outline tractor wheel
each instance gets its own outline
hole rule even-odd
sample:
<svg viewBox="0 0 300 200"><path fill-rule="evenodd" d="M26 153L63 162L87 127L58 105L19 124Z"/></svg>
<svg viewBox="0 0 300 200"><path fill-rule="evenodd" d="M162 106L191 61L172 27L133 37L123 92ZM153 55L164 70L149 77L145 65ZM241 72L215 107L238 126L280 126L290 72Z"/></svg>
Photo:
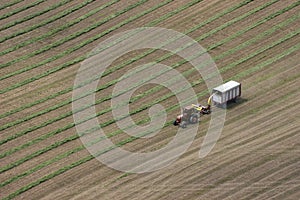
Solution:
<svg viewBox="0 0 300 200"><path fill-rule="evenodd" d="M198 116L196 115L192 115L190 118L190 123L193 124L194 124L198 123Z"/></svg>
<svg viewBox="0 0 300 200"><path fill-rule="evenodd" d="M186 128L187 127L187 123L185 122L181 122L180 125L181 128Z"/></svg>

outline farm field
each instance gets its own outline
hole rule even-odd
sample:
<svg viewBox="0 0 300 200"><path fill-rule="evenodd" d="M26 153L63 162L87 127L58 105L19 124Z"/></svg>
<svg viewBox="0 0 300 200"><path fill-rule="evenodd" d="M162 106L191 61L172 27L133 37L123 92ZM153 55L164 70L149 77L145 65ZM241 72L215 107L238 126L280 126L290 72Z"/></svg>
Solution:
<svg viewBox="0 0 300 200"><path fill-rule="evenodd" d="M90 0L81 1L77 0L9 0L0 4L0 156L0 199L154 199L298 199L300 195L300 87L300 2L296 0L161 0L112 0L108 1ZM221 135L213 150L204 158L199 159L199 150L209 126L210 116L204 116L200 123L197 134L191 146L180 158L170 165L155 172L139 174L121 172L107 167L92 156L83 145L76 131L72 110L72 90L77 71L92 50L101 42L118 33L140 27L159 27L171 29L185 34L195 40L209 52L220 72L224 81L235 80L242 83L242 98L235 104L230 104L227 109L225 125ZM149 152L162 148L174 138L178 129L171 124L180 111L178 101L169 89L153 84L145 85L134 92L129 106L131 117L137 124L145 126L149 121L148 109L159 102L167 111L167 122L156 136L146 139L131 137L118 128L112 116L111 97L114 87L123 74L140 65L155 61L172 67L182 74L192 84L201 104L205 104L210 93L198 72L180 57L161 50L146 49L128 53L115 60L104 73L99 82L96 95L96 105L97 119L108 138L118 146L132 152ZM178 92L182 89L175 79L173 84L178 84Z"/></svg>

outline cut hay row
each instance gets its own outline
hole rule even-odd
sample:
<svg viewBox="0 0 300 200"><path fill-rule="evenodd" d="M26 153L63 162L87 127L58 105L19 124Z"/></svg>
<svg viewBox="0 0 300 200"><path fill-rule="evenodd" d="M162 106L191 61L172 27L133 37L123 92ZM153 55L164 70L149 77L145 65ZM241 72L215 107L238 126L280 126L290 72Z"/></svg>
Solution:
<svg viewBox="0 0 300 200"><path fill-rule="evenodd" d="M74 20L72 20L63 25L48 32L42 35L40 35L36 37L30 38L30 39L17 44L15 46L8 48L0 53L0 56L3 55L7 54L16 50L20 48L36 42L46 38L55 34L72 26L91 16L104 9L120 1L121 0L113 0L105 4L90 11L84 15L81 16ZM28 29L28 32L57 20L61 19L61 18L66 16L82 8L92 2L89 1L88 2L84 2L80 4L68 9L63 11L63 12L57 14L57 15L53 16L45 21L46 22L41 22L39 26L36 25L32 26L34 29ZM15 62L15 60L10 61L7 63L0 65L0 68L3 68L9 66L14 63L21 58L17 58Z"/></svg>
<svg viewBox="0 0 300 200"><path fill-rule="evenodd" d="M80 161L83 162L86 162L94 158L91 156L89 156L85 158L77 162L72 163L72 164L59 169L60 170L55 171L55 172L45 176L42 178L28 185L21 188L15 192L11 194L7 197L8 199L16 196L21 193L22 193L31 188L36 186L41 183L62 173L63 173L71 168L73 168L76 166L80 165ZM297 134L297 130L292 133L287 135L281 136L271 141L268 141L267 144L266 144L259 148L259 149L263 149L270 146L270 145L274 145L279 142L283 141L285 139ZM256 167L261 163L268 162L266 161L270 158L265 158L262 160L256 162L258 163L253 164L252 167ZM220 169L221 167L220 165L213 170ZM248 153L249 155L254 152L252 152L252 151ZM235 160L241 159L239 158L235 158ZM208 172L204 174L210 174ZM232 161L233 160L229 161L232 162Z"/></svg>
<svg viewBox="0 0 300 200"><path fill-rule="evenodd" d="M224 61L219 68L227 80L242 81L245 94L241 106L229 106L224 133L206 161L192 158L199 152L199 146L204 136L205 127L209 125L210 116L201 120L200 129L190 150L169 170L141 176L118 172L103 165L97 170L95 156L88 154L86 146L82 145L71 118L69 98L73 89L63 85L71 80L74 74L61 74L66 70L56 72L37 81L6 93L8 106L5 113L0 114L5 117L0 127L38 114L32 118L4 129L2 139L0 157L6 160L0 168L2 179L0 186L3 199L22 198L74 198L78 199L91 198L131 199L135 195L148 199L168 199L184 195L184 199L205 198L227 199L234 198L256 199L271 198L294 199L299 192L295 181L299 176L298 164L300 159L296 152L300 145L296 143L299 131L297 113L291 111L300 108L297 86L300 74L297 70L298 64L296 60L300 47L299 40L300 28L297 24L300 15L295 8L300 2L294 0L284 3L278 0L265 0L261 2L252 0L250 6L253 12L250 17L248 6L229 15L203 28L204 33L199 33L197 41L209 42L207 52L216 53L214 61ZM100 109L95 114L101 117L100 128L105 127L106 136L90 143L92 145L109 138L119 141L113 146L99 151L97 155L102 155L118 147L131 148L143 152L163 148L177 131L173 127L170 117L160 131L152 127L136 137L126 137L125 131L118 128L116 122L132 115L136 125L147 125L151 120L146 111L158 103L168 104L165 111L169 114L176 114L181 106L173 104L176 95L185 89L180 87L176 93L163 92L161 86L152 87L131 98L129 103L139 104L127 114L110 121L110 111L126 104L120 104L111 108L107 106L102 107L113 97L108 90L116 84L115 76L121 75L118 69L126 70L130 64L156 51L151 50L134 58L113 66L104 72L109 81L97 88L98 95L103 94L96 102ZM185 59L178 62L179 57L173 59L169 53L154 61L159 62L163 61L170 62L173 69L185 70L182 74L192 82L192 86L201 92L196 95L203 100L209 93L202 81ZM221 10L219 0L215 0L205 9L206 17L199 14L203 10L200 5L173 18L172 22L162 24L175 28L171 23L181 26L178 22L187 23L187 18L194 20L184 26L195 26L195 22L212 15L217 16L221 12L209 12L215 9ZM8 87L28 79L28 75L35 76L42 72L45 65L34 70L25 72L18 75L5 78L3 87ZM63 60L71 63L83 55L79 50L57 59L54 68L61 66ZM164 134L141 144L139 138L159 131ZM49 49L37 56L43 60L56 54L55 49ZM158 10L159 15L163 15L174 6L179 5L175 2ZM128 15L149 8L148 3L131 11ZM139 87L140 84L133 84L115 96ZM15 99L9 104L13 92L18 98L27 97L18 103ZM228 1L220 3L226 9L236 3ZM4 69L10 74L19 69L18 65L13 65L11 69ZM178 82L177 77L169 77L167 85ZM267 7L260 12L253 9L259 4ZM164 71L146 78L150 80L168 71ZM98 127L78 134L83 135L96 131ZM78 26L88 26L95 21L88 18L89 25L82 22ZM56 83L49 79L54 76L61 84ZM26 88L34 92L31 96L26 94ZM79 112L93 105L84 106L75 112ZM92 92L87 90L80 98L87 96ZM55 92L61 90L54 94L45 92L49 88ZM104 187L99 188L98 175ZM51 4L47 2L40 5L35 9ZM118 188L118 193L111 193L112 188ZM70 41L70 45L63 50L77 45ZM173 16L175 12L171 11L165 17ZM50 81L48 86L42 81L46 79ZM156 13L151 13L149 18L156 17ZM127 15L114 20L122 21ZM69 71L75 67L70 64L70 68L64 67ZM28 87L40 82L41 86ZM54 108L46 113L41 113L50 108ZM190 99L186 99L186 103L193 103ZM78 184L83 186L74 191ZM10 62L9 55L4 62ZM89 84L93 78L83 84ZM81 123L92 117L86 117ZM278 112L283 114L278 119ZM155 116L163 114L159 111ZM75 174L76 182L72 181ZM87 13L78 11L81 15ZM63 184L62 188L56 182ZM210 41L217 38L218 41ZM38 93L42 95L32 96Z"/></svg>
<svg viewBox="0 0 300 200"><path fill-rule="evenodd" d="M52 59L54 59L54 61L56 57L61 57L74 51L79 49L88 44L102 37L119 28L155 10L173 1L174 0L167 0L163 2L140 13L125 20L110 28L96 36L91 38L88 40L79 44L74 47L63 52L40 63L38 64L41 65L45 64L48 62ZM59 66L48 70L48 71L32 77L16 84L10 86L4 89L0 90L0 94L5 93L12 90L25 85L29 83L33 82L49 75L59 71L72 65L82 61L87 57L85 55L79 57L74 60L70 61ZM142 0L139 2L144 2L149 0Z"/></svg>
<svg viewBox="0 0 300 200"><path fill-rule="evenodd" d="M71 154L78 151L83 149L82 145L81 147L76 148L71 151L65 153L53 159L41 164L42 165L37 166L34 168L30 170L25 173L21 174L18 176L12 178L4 182L5 185L15 180L17 180L22 177L34 172L42 167L46 166L45 164L49 165L49 161L51 163L57 161L58 159L62 159L62 158ZM123 145L129 142L131 142L135 140L137 138L130 138L123 141L118 145ZM147 122L149 120L143 120L143 123ZM282 55L279 56L274 58L281 58ZM270 65L272 63L267 63L267 65ZM175 106L170 107L173 109L174 107ZM170 122L169 122L168 125L172 123ZM110 135L114 135L116 134L112 134ZM266 64L265 62L262 63ZM272 61L273 63L273 58ZM143 135L145 134L144 132ZM120 131L119 129L118 131ZM148 132L147 134L149 134ZM153 133L153 130L152 131Z"/></svg>
<svg viewBox="0 0 300 200"><path fill-rule="evenodd" d="M4 9L8 7L10 7L22 1L23 0L14 0L16 1L8 2L10 3L0 5L0 10Z"/></svg>
<svg viewBox="0 0 300 200"><path fill-rule="evenodd" d="M262 36L266 36L269 34L264 34L262 35L263 34L259 35L254 39L262 39L261 35ZM281 24L279 24L277 28L275 30L274 27L270 30L274 31L281 27L283 27L279 25ZM21 146L23 147L27 146L35 142L32 141L30 142L29 143L24 145L25 146ZM68 125L63 128L63 129L68 128L71 128L72 126L73 125ZM57 131L61 131L62 129L61 129L58 130L54 132L53 131L51 135L54 133L55 134L57 134ZM14 150L9 153L10 154L18 149L20 148L18 148ZM39 138L35 141L40 141L42 138ZM235 48L236 50L240 50L242 48ZM223 58L219 56L219 58L217 59L219 59ZM255 42L255 40L251 40L254 42ZM264 32L267 33L268 33L268 31ZM244 46L244 47L246 46L242 45L240 46ZM235 51L231 51L232 53ZM284 24L283 22L282 25ZM44 138L45 136L42 137ZM249 42L248 44L250 44ZM188 73L190 73L189 71ZM9 152L5 152L7 153ZM5 154L7 155L9 155L7 154Z"/></svg>
<svg viewBox="0 0 300 200"><path fill-rule="evenodd" d="M59 19L81 8L96 0L86 0L80 4L70 8L51 17L36 24L26 28L18 31L8 36L2 37L0 39L0 43L5 42L5 41L13 38L30 32L36 29L46 25Z"/></svg>
<svg viewBox="0 0 300 200"><path fill-rule="evenodd" d="M53 99L59 96L67 93L73 90L73 87L69 87L69 88L63 90L57 93L51 95L47 97L36 101L22 106L13 110L7 112L2 114L0 114L0 118L3 118L31 107L36 105L47 101L48 100ZM194 5L198 2L200 2L203 0L198 0L189 3L172 11L153 21L145 25L148 26L153 26L163 21L188 8Z"/></svg>
<svg viewBox="0 0 300 200"><path fill-rule="evenodd" d="M227 23L226 23L219 27L213 30L208 33L203 35L196 39L196 41L200 41L214 34L223 29L228 27L234 23L235 23L255 13L263 7L266 6L270 5L270 3L268 3L249 12ZM260 22L253 25L255 26L251 26L246 29L246 31L242 31L235 35L222 41L222 43L218 43L218 46L216 45L207 50L211 50L227 42L228 42L237 37L243 33L250 30L258 25L262 24L262 22L265 22L272 19L274 17L279 15L275 15L273 14L263 20L259 21ZM6 127L16 125L22 122L27 121L33 118L33 114L32 116L27 116L27 118L20 119L18 123L18 121L13 122L9 125L6 125ZM97 91L99 91L107 88L115 84L118 80L116 79L117 80L113 80L97 89ZM72 101L70 98L69 101L62 105L59 105L54 106L54 108L50 110L47 109L41 112L45 113L56 109L57 109L57 106L61 107L62 106L66 105ZM170 54L166 54L166 55L157 60L157 62L159 62L168 58L172 55ZM284 9L281 11L275 13L283 13L290 9ZM143 54L136 57L140 58L146 56ZM149 51L144 54L149 55ZM7 128L2 129L2 127L1 126L0 130L3 130ZM37 116L38 116L42 115L41 114L40 112ZM83 97L88 95L84 94ZM151 50L152 53L155 50ZM137 60L135 57L133 60ZM125 62L126 65L129 62ZM124 64L125 63L122 64L122 68ZM193 29L190 30L194 30L194 27ZM112 70L115 71L115 70L116 69ZM106 100L108 100L107 97ZM291 22L286 22L289 23Z"/></svg>
<svg viewBox="0 0 300 200"><path fill-rule="evenodd" d="M102 37L112 31L128 23L132 21L133 20L128 20L129 22L125 22L127 23L121 25L117 25L116 28L112 28L104 31L104 32L97 35L85 41L80 44L65 51L41 62L24 68L22 71L23 73L23 70L28 71L34 68L41 66L57 59L61 57L65 56L82 47ZM24 81L20 83L14 85L10 87L3 90L0 90L0 93L4 93L16 88L22 86L46 76L49 75L48 73L46 74L40 74L40 75ZM55 69L50 70L49 72L53 73L69 66L77 63L82 61L87 57L85 56L81 56L60 66ZM252 2L252 0L248 0L230 9L225 13L227 14L241 7L246 5L251 2ZM221 13L217 15L217 19L220 16L225 16L223 15L225 14ZM204 26L208 22L204 22L201 26ZM142 16L149 13L147 11L146 13L141 15ZM273 0L274 3L278 1L279 0ZM194 26L195 30L199 28ZM14 72L18 74L22 72ZM6 79L3 77L1 77L1 79ZM214 20L216 19L212 19L210 20ZM141 17L140 15L138 18ZM11 76L13 75L8 75Z"/></svg>
<svg viewBox="0 0 300 200"><path fill-rule="evenodd" d="M140 0L140 1L134 4L132 4L127 7L100 20L88 27L82 29L63 38L39 49L23 56L19 57L1 65L0 66L2 68L4 68L14 64L45 52L51 49L59 46L75 38L79 37L79 36L88 32L106 23L115 18L120 16L125 13L147 2L149 0ZM71 22L64 25L47 33L44 35L38 37L39 40L44 38L57 32L63 30L68 27L78 23L84 19L93 15L107 7L116 2L116 0L115 0L103 6L101 6L97 9L95 9ZM18 70L6 76L0 78L0 80L6 79L6 78L29 71L31 69L35 68L41 65L32 65L28 67L26 67L22 70ZM64 56L66 54L62 54L62 56L54 56L52 61ZM26 43L36 41L36 37L27 41L24 42ZM21 44L22 45L17 45L17 47L23 45ZM69 50L64 51L67 52L71 50Z"/></svg>
<svg viewBox="0 0 300 200"><path fill-rule="evenodd" d="M0 31L2 31L6 29L10 28L18 24L22 23L39 16L44 14L48 12L56 9L72 1L73 0L64 0L52 5L43 10L37 12L29 15L25 17L21 18L6 24L1 27L0 26ZM4 55L2 54L0 54L0 55Z"/></svg>
<svg viewBox="0 0 300 200"><path fill-rule="evenodd" d="M2 154L1 157L3 156L10 155L10 154L26 147L33 144L37 141L41 141L43 137L44 139L49 137L43 136L35 140L21 146L17 147L16 148ZM252 39L251 41L254 42L259 39L260 39L264 38L261 36L265 36L269 35L266 33L271 33L274 31L280 29L278 28L282 28L282 25L286 23L284 21L282 24L278 24L277 27L274 27L267 31L261 34L254 38L255 40ZM55 134L59 134L58 133L68 129L74 127L74 124L70 124L62 128L56 130L51 133L51 135ZM158 92L157 91L162 88L158 86L157 87L153 89L152 88L150 92L148 91L140 97L136 99L132 100L135 101L139 99L143 96L148 95L154 92ZM2 143L4 143L15 138L17 135L15 135L10 138L6 138L6 140L2 140ZM240 63L238 62L227 66L227 70ZM100 113L97 113L100 115L108 112L112 110L110 109L106 109L108 110L104 110ZM22 132L20 132L18 136L24 135L29 129L26 130ZM185 76L193 72L194 69L190 70L185 73ZM224 57L225 56L218 56L218 59L220 59ZM239 50L240 50L239 46L238 46L234 49ZM224 53L220 55L227 55L225 51ZM174 67L179 65L179 63L178 63L174 65ZM69 116L73 113L71 112L70 111L68 116ZM246 46L242 44L240 46L244 47ZM112 122L112 121L108 123L108 125L114 122ZM246 42L249 45L252 43ZM234 53L234 51L230 50L232 53ZM242 62L244 62L244 60L239 61ZM102 99L98 101L102 101L104 99ZM66 115L62 115L60 116L64 116ZM252 57L253 55L249 56ZM45 125L45 123L42 124Z"/></svg>
<svg viewBox="0 0 300 200"><path fill-rule="evenodd" d="M8 155L16 151L24 148L37 142L42 140L46 138L48 138L48 136L51 136L49 135L45 135L41 137L29 142L29 143L23 145L15 148L15 149L5 153L4 155L3 153L1 157L7 155ZM72 127L74 126L70 124L71 125L68 125L64 127L59 129L52 132L51 135L52 135L58 134L57 133ZM106 123L109 124L114 123L112 122L108 122L110 123ZM243 62L244 62L244 60L240 61ZM191 71L187 72L190 73L191 73ZM233 67L232 64L231 66Z"/></svg>
<svg viewBox="0 0 300 200"><path fill-rule="evenodd" d="M26 10L42 3L46 1L47 0L38 0L34 2L26 5L15 10L7 13L3 15L0 16L0 20L7 18L18 13Z"/></svg>

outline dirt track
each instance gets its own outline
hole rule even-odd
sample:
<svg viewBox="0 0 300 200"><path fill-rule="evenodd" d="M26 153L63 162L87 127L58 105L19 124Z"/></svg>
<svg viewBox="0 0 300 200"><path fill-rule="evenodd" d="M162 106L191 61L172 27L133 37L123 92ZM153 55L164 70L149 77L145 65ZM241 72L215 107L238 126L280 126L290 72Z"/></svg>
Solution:
<svg viewBox="0 0 300 200"><path fill-rule="evenodd" d="M122 177L123 173L108 168L95 159L89 161L50 179L17 196L17 198L34 199L224 199L267 199L273 197L277 199L295 199L299 194L299 138L299 84L299 50L288 56L240 79L243 86L243 98L239 104L233 105L227 111L226 123L220 139L211 153L203 160L198 159L198 152L209 123L209 117L201 122L198 134L193 144L181 158L168 167L156 172L138 175L132 174ZM79 64L76 64L1 95L1 114L50 95L72 86ZM222 68L275 42L290 33L299 29L299 19L294 22L253 43L245 48L216 61L217 65L225 80L278 55L289 48L300 43L300 39L298 35L236 66L231 70L222 72ZM29 132L22 136L0 145L0 154L21 145L28 143L28 147L23 148L1 159L0 169L48 146L72 136L76 136L76 131L74 127L31 145L30 141L73 122L73 118L70 116L66 118ZM183 1L175 1L118 29L80 49L64 57L37 68L1 81L1 90L87 53L97 44L115 33L144 25L183 5ZM172 29L182 32L243 1L209 1L205 0L181 12L158 24L158 26ZM144 10L154 6L161 1L151 0L96 28L91 31L48 51L0 70L1 77L31 64L39 62L80 43ZM37 43L34 43L2 56L1 64L50 44L90 25L100 18L116 12L138 1L121 1L84 20L76 25ZM224 29L201 41L200 44L206 48L230 36L296 1L278 1L265 9ZM89 155L88 151L84 149L0 188L0 198L5 197L22 187L40 178ZM82 145L80 139L74 139L29 160L0 174L0 183L5 181L61 154ZM241 36L209 52L214 58L299 13L299 6L245 33ZM103 3L97 1L90 4L84 9L75 12L59 20L31 32L3 42L0 49L2 51L30 38L33 38L80 16ZM156 136L148 140L139 140L126 144L124 148L134 151L147 151L162 147L176 134L176 127L170 126L165 128ZM71 111L72 107L68 104L60 108L1 131L1 140ZM194 39L209 32L231 20L269 1L265 0L253 2L189 34ZM23 118L57 104L72 97L72 93L68 92L60 96L3 118L0 123L1 126ZM161 56L161 51L148 56L113 73L103 79L99 85L117 78L139 64L151 61ZM74 1L59 9L1 32L1 37L11 34L16 31L79 3L80 1ZM42 3L32 9L3 20L3 25L57 2ZM169 90L162 90L131 105L133 110L165 94ZM109 87L98 94L99 98L111 94L113 88ZM173 56L162 63L170 65L179 61L178 57ZM173 97L161 103L167 107L177 102ZM101 123L111 119L111 114L107 113L99 117ZM136 120L147 116L148 110L132 116ZM113 124L103 129L108 132L117 131L117 126ZM179 108L168 113L168 121L178 114ZM111 105L108 101L97 105L98 111ZM178 71L183 72L192 68L187 64L178 67ZM125 133L111 138L116 142L127 137ZM207 88L203 83L195 87L195 91L200 92ZM201 79L199 75L193 74L186 78L191 81ZM199 98L199 102L205 102L207 96ZM13 10L24 3L8 8ZM116 64L123 62L119 60Z"/></svg>

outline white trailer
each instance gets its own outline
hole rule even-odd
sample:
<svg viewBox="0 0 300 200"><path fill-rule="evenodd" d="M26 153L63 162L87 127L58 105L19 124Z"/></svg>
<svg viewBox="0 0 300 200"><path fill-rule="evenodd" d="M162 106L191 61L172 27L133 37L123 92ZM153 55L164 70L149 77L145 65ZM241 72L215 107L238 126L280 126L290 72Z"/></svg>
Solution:
<svg viewBox="0 0 300 200"><path fill-rule="evenodd" d="M229 101L235 101L237 97L241 96L241 83L235 82L237 81L230 81L217 87L212 90L212 102L215 104L219 105L223 105L227 103Z"/></svg>

